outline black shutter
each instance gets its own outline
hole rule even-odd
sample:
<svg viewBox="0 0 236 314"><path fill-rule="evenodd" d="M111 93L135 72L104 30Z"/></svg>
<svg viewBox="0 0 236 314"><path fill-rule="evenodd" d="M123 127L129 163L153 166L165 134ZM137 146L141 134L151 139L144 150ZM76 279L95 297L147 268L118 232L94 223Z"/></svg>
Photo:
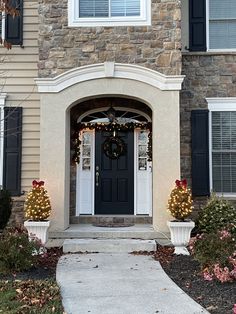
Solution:
<svg viewBox="0 0 236 314"><path fill-rule="evenodd" d="M3 172L3 188L9 190L13 196L21 195L21 160L22 138L22 107L4 107L4 149Z"/></svg>
<svg viewBox="0 0 236 314"><path fill-rule="evenodd" d="M18 45L22 46L23 44L23 0L12 0L11 3L12 7L16 8L19 12L19 15L15 16L14 17L8 14L6 17L6 22L5 26L6 30L5 31L5 40L13 45Z"/></svg>
<svg viewBox="0 0 236 314"><path fill-rule="evenodd" d="M209 110L195 110L191 112L192 134L192 192L194 196L208 196L210 192L209 183L209 116L208 118Z"/></svg>
<svg viewBox="0 0 236 314"><path fill-rule="evenodd" d="M192 51L206 51L206 0L189 0L189 50Z"/></svg>

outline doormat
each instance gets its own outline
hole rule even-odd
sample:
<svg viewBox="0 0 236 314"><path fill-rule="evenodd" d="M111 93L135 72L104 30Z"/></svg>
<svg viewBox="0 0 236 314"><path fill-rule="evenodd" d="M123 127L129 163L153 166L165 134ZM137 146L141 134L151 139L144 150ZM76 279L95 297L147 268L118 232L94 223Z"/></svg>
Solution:
<svg viewBox="0 0 236 314"><path fill-rule="evenodd" d="M108 223L102 222L104 223L94 223L91 225L98 227L116 228L127 227L134 226L134 224L128 223Z"/></svg>

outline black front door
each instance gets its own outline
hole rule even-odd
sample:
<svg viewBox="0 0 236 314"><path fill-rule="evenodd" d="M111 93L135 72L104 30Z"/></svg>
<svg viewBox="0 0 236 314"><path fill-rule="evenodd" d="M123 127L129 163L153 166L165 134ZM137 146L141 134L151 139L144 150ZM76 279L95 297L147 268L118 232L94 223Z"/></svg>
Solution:
<svg viewBox="0 0 236 314"><path fill-rule="evenodd" d="M97 131L95 139L95 210L95 214L118 215L134 215L134 136L133 132L118 132L117 136L122 139L125 144L125 152L118 158L113 159L107 156L104 151L104 143L106 139L113 135L109 132Z"/></svg>

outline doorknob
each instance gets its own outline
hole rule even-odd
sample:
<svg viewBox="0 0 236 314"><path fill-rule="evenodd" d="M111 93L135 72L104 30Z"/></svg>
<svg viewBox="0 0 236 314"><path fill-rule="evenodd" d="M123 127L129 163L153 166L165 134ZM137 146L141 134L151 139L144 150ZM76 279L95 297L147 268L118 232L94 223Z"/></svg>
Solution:
<svg viewBox="0 0 236 314"><path fill-rule="evenodd" d="M99 168L100 167L96 166L96 174L95 172L96 178L96 185L98 188L99 184Z"/></svg>

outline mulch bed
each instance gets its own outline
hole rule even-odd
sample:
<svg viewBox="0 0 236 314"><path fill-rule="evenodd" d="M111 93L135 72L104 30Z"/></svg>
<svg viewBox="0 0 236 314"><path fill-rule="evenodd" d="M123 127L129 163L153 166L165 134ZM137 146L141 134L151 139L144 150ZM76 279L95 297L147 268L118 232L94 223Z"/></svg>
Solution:
<svg viewBox="0 0 236 314"><path fill-rule="evenodd" d="M157 251L154 255L155 259L159 260L163 268L172 280L193 299L200 304L212 314L233 314L233 307L236 302L236 282L232 283L222 283L215 281L205 281L200 274L200 268L198 262L194 261L191 256L179 255L178 256L173 254L173 248L165 247L159 247Z"/></svg>
<svg viewBox="0 0 236 314"><path fill-rule="evenodd" d="M56 271L56 266L60 257L62 256L63 252L62 253L62 248L49 248L51 249L47 249L47 253L43 256L39 256L38 264L30 269L26 271L18 272L20 273L13 273L6 275L0 274L0 280L38 280L51 279L55 279Z"/></svg>

